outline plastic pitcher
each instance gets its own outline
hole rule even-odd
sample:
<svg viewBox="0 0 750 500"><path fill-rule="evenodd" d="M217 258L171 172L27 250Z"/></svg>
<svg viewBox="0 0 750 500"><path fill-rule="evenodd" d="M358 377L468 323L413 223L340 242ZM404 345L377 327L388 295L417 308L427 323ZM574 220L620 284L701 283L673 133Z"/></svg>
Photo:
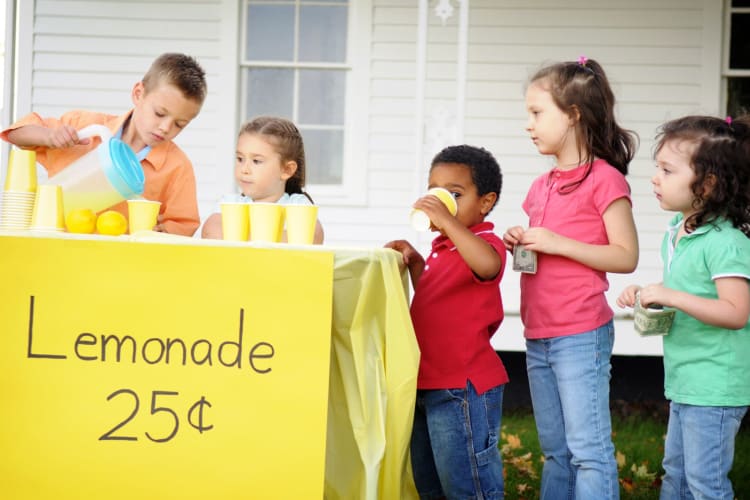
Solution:
<svg viewBox="0 0 750 500"><path fill-rule="evenodd" d="M95 212L99 212L128 199L142 195L144 187L144 174L139 161L129 145L114 137L108 128L102 125L91 125L78 131L78 137L82 139L97 136L101 137L101 144L78 159L56 174L50 177L50 182L62 186L64 210L66 214L75 209L90 209Z"/></svg>

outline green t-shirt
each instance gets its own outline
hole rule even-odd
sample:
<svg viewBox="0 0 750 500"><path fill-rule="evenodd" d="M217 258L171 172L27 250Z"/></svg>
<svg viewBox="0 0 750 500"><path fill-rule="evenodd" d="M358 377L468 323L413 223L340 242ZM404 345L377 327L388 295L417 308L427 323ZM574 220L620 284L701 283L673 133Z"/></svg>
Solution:
<svg viewBox="0 0 750 500"><path fill-rule="evenodd" d="M703 406L750 406L750 322L738 331L707 325L678 310L669 334L663 338L666 398L679 403ZM710 299L718 298L714 280L723 277L740 277L750 280L750 239L724 219L705 225L682 237L676 247L673 242L684 217L681 213L672 219L662 243L661 253L664 264L663 281L666 287Z"/></svg>

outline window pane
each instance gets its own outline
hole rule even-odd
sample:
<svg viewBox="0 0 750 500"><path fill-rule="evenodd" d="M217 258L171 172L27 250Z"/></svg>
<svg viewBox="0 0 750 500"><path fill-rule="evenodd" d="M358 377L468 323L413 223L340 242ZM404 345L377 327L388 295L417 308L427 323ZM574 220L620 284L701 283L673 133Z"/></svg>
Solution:
<svg viewBox="0 0 750 500"><path fill-rule="evenodd" d="M262 69L256 68L247 70L247 86L245 90L247 98L246 118L267 114L284 117L289 119L293 119L293 108L294 74L292 69Z"/></svg>
<svg viewBox="0 0 750 500"><path fill-rule="evenodd" d="M750 69L750 14L742 14L734 13L731 17L730 60L729 65L731 69Z"/></svg>
<svg viewBox="0 0 750 500"><path fill-rule="evenodd" d="M300 70L299 111L299 123L307 124L344 125L344 97L346 92L345 83L345 72L341 70Z"/></svg>
<svg viewBox="0 0 750 500"><path fill-rule="evenodd" d="M737 77L728 79L728 98L727 113L729 116L736 117L750 113L750 78L743 78Z"/></svg>
<svg viewBox="0 0 750 500"><path fill-rule="evenodd" d="M340 184L342 180L343 162L343 144L344 140L343 131L337 130L311 130L300 127L304 142L306 159L306 184Z"/></svg>
<svg viewBox="0 0 750 500"><path fill-rule="evenodd" d="M300 10L299 60L307 62L311 61L318 62L346 62L346 45L348 8L344 6L302 6Z"/></svg>
<svg viewBox="0 0 750 500"><path fill-rule="evenodd" d="M249 5L247 13L247 33L246 58L253 60L293 61L294 57L294 18L295 14L294 7L290 5Z"/></svg>

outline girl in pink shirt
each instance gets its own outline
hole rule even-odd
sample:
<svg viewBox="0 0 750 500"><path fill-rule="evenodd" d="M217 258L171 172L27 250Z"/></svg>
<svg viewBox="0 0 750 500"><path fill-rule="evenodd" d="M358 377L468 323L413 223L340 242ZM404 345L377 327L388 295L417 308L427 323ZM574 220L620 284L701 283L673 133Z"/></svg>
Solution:
<svg viewBox="0 0 750 500"><path fill-rule="evenodd" d="M582 57L576 62L559 63L541 69L532 78L526 92L528 119L526 128L541 155L554 155L556 166L534 181L522 206L529 216L529 228L510 227L503 236L506 247L511 253L517 245L537 253L536 274L524 273L521 277L521 314L525 329L528 375L534 413L542 451L545 457L541 489L541 499L619 499L619 486L611 432L609 405L610 358L614 339L613 314L604 294L608 287L606 272L630 273L635 269L638 259L638 245L628 185L624 179L637 145L636 135L621 128L614 118L615 98L603 69L597 62Z"/></svg>

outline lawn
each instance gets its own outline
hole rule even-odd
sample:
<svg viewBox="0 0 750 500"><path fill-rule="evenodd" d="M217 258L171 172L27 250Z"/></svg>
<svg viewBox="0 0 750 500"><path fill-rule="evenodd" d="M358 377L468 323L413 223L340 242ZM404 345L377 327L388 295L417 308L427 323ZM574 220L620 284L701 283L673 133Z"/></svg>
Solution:
<svg viewBox="0 0 750 500"><path fill-rule="evenodd" d="M638 408L621 403L613 405L613 436L618 464L621 495L622 499L658 499L662 470L663 443L666 432L667 404L644 405ZM505 485L506 499L530 500L539 498L539 486L543 461L540 451L533 417L529 410L512 410L503 413L501 447L504 460L506 479ZM750 499L750 426L747 417L737 439L734 466L730 475L737 500Z"/></svg>

